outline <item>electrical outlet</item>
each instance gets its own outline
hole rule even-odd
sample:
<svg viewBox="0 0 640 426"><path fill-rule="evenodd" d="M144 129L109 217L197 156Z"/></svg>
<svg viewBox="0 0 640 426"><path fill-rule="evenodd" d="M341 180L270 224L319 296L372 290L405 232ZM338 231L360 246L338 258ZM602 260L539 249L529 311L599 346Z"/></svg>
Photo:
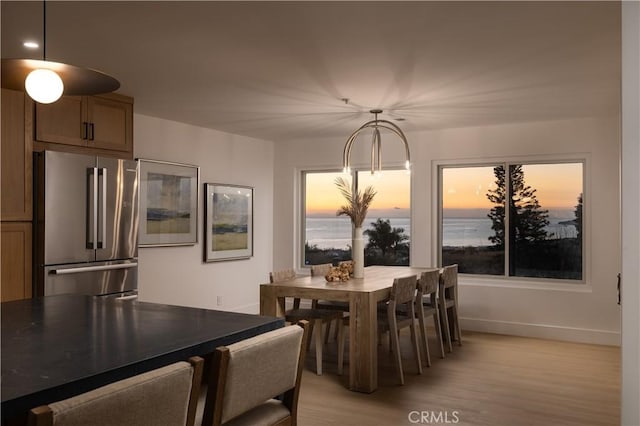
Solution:
<svg viewBox="0 0 640 426"><path fill-rule="evenodd" d="M217 306L222 306L223 301L222 296L217 296Z"/></svg>

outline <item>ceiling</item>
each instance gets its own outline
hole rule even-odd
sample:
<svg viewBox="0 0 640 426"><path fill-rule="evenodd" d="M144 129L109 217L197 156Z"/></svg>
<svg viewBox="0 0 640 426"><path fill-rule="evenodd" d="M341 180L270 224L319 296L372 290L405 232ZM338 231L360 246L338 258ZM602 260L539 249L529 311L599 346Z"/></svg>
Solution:
<svg viewBox="0 0 640 426"><path fill-rule="evenodd" d="M370 118L369 109L381 107L383 119L405 119L397 124L407 131L617 114L620 107L620 6L618 2L342 2L239 2L153 2L47 1L47 59L98 69L121 80L120 93L135 97L135 112L272 141L306 138L345 137ZM21 44L26 39L42 40L42 2L1 2L2 58L41 58L42 50L28 51Z"/></svg>

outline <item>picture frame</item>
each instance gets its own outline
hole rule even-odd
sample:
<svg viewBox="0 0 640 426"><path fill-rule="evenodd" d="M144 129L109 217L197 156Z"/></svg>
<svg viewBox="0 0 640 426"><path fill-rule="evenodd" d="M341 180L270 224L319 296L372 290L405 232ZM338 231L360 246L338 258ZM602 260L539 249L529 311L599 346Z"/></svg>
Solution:
<svg viewBox="0 0 640 426"><path fill-rule="evenodd" d="M193 165L146 159L139 159L139 201L140 205L139 226L139 247L177 246L182 245L195 245L198 241L198 208L200 167Z"/></svg>
<svg viewBox="0 0 640 426"><path fill-rule="evenodd" d="M245 259L253 257L253 201L254 191L253 187L227 184L205 183L205 243L204 262L210 262Z"/></svg>

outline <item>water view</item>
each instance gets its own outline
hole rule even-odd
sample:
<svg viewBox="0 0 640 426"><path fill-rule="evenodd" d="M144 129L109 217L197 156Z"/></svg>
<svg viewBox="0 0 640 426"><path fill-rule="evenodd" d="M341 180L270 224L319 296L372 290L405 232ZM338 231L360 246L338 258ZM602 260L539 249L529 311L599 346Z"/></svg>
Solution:
<svg viewBox="0 0 640 426"><path fill-rule="evenodd" d="M479 247L492 245L488 238L496 233L491 229L492 221L488 218L445 218L443 225L443 246L458 247L472 246ZM347 249L351 244L351 224L349 218L306 218L306 240L310 246L316 245L320 249ZM574 218L549 218L549 224L545 228L549 239L577 238L577 228L571 222ZM410 218L388 218L392 227L404 229L404 234L410 237ZM371 225L377 218L366 219L364 229L371 229ZM367 238L365 234L365 244Z"/></svg>

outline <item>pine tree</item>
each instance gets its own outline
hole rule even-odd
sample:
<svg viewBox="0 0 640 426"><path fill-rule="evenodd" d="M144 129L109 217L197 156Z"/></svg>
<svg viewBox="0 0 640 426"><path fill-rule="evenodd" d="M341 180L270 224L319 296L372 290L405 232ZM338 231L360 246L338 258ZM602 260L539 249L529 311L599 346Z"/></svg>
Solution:
<svg viewBox="0 0 640 426"><path fill-rule="evenodd" d="M505 178L505 170L503 166L496 166L494 170L496 189L487 191L487 198L495 205L487 216L492 220L492 230L496 233L488 238L497 248L504 249L505 241L505 225L504 221L505 217L505 195L506 191Z"/></svg>
<svg viewBox="0 0 640 426"><path fill-rule="evenodd" d="M509 204L509 219L510 243L519 245L541 241L546 239L547 235L545 228L549 223L548 218L548 210L542 209L536 194L537 190L526 184L522 165L510 165L508 197L506 192L505 169L502 165L494 168L494 174L496 178L496 189L487 191L487 198L495 205L487 216L492 220L492 225L495 235L489 237L490 241L499 248L503 249L505 240L505 199Z"/></svg>
<svg viewBox="0 0 640 426"><path fill-rule="evenodd" d="M582 239L582 232L583 218L582 214L583 200L583 195L581 192L578 197L578 203L575 207L574 213L575 215L574 223L577 231L577 239L580 240Z"/></svg>

